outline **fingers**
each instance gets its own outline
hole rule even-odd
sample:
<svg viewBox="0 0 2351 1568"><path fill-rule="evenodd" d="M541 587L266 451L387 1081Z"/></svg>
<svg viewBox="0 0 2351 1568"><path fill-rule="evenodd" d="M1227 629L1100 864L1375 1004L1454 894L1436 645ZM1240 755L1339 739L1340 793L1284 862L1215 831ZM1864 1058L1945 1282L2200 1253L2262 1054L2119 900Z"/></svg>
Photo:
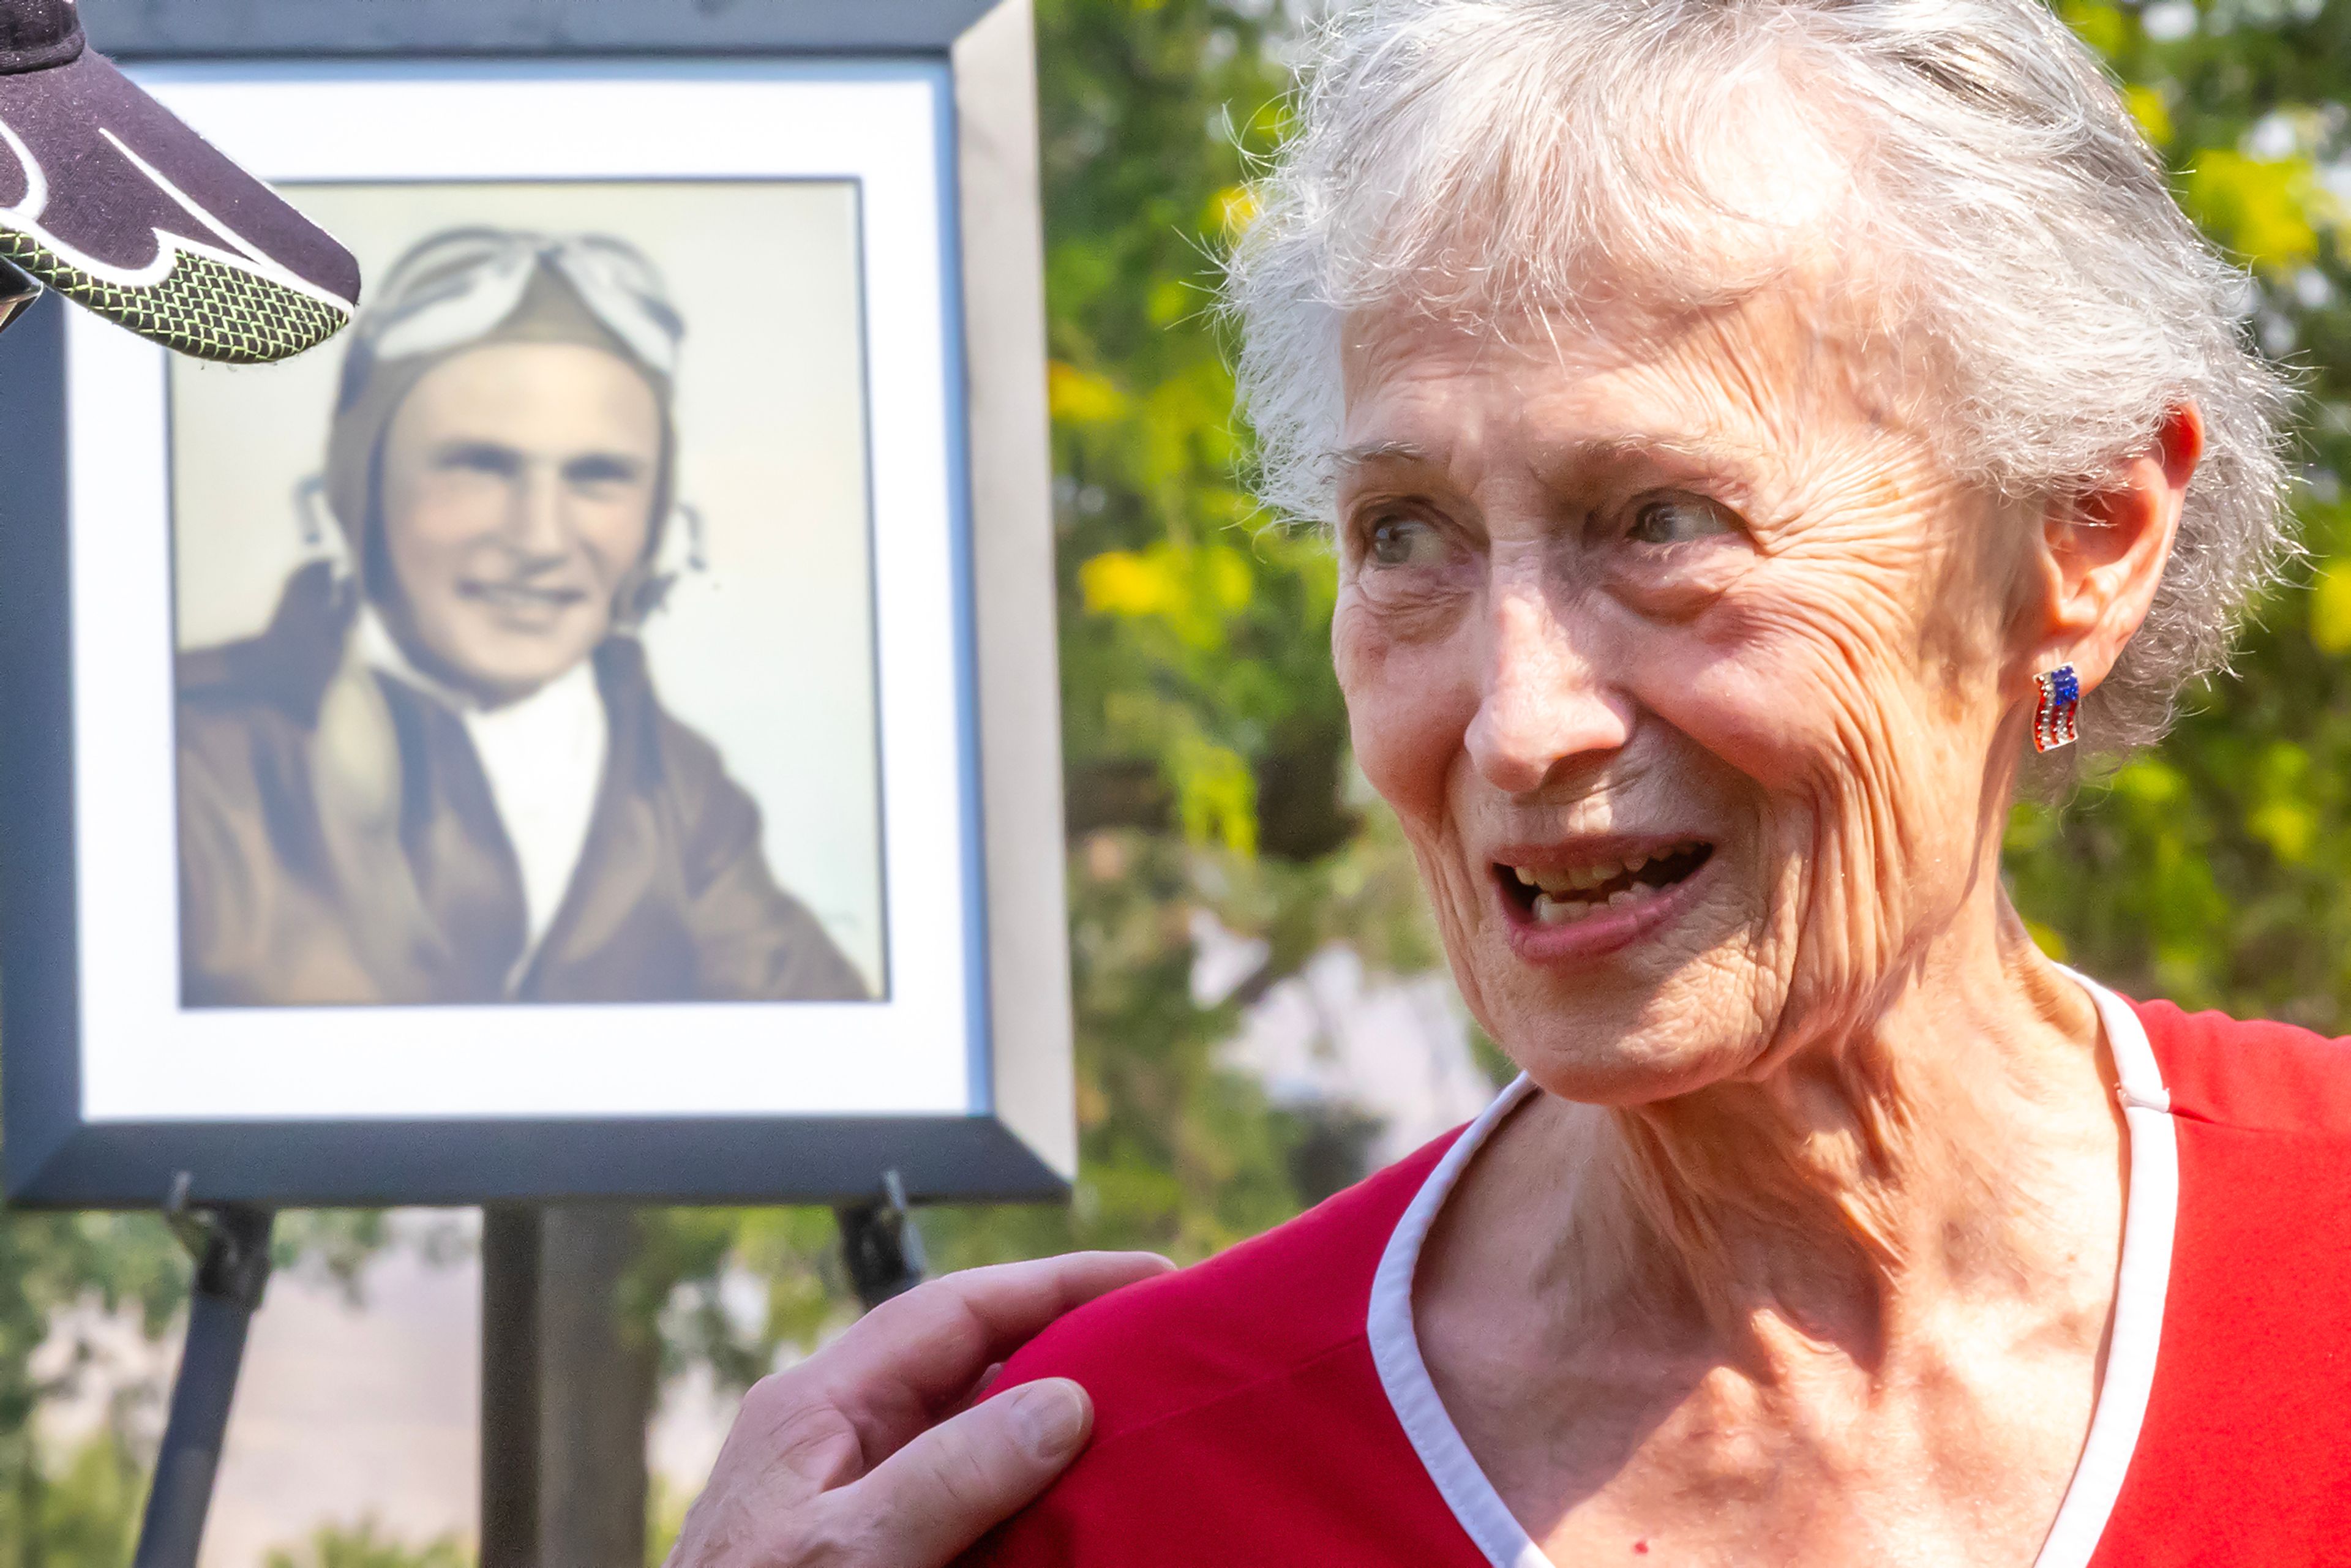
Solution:
<svg viewBox="0 0 2351 1568"><path fill-rule="evenodd" d="M1155 1254L1093 1252L972 1270L935 1281L878 1308L808 1361L764 1380L747 1396L703 1496L689 1513L672 1568L783 1568L821 1563L838 1568L932 1568L944 1563L1043 1489L1080 1449L1091 1429L1092 1406L1078 1385L1056 1378L1032 1383L927 1428L996 1364L1067 1310L1173 1267Z"/></svg>
<svg viewBox="0 0 2351 1568"><path fill-rule="evenodd" d="M1066 1379L1047 1379L1024 1385L967 1411L914 1439L862 1480L825 1495L822 1503L858 1523L844 1533L856 1545L850 1561L909 1568L942 1568L991 1528L1038 1495L1076 1457L1092 1430L1092 1404L1081 1386Z"/></svg>
<svg viewBox="0 0 2351 1568"><path fill-rule="evenodd" d="M857 1426L869 1458L893 1452L930 1421L941 1406L963 1395L992 1362L1000 1361L1061 1314L1118 1288L1168 1270L1174 1266L1154 1253L1080 1253L978 1269L943 1277L878 1307L798 1372L817 1375L822 1389Z"/></svg>

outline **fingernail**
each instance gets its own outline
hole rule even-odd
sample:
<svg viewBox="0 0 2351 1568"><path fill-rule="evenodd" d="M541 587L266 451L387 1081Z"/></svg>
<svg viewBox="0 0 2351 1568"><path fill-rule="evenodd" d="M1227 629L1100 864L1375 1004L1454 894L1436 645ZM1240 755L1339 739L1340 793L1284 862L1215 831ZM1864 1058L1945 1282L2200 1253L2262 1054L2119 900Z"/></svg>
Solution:
<svg viewBox="0 0 2351 1568"><path fill-rule="evenodd" d="M1065 1379L1049 1379L1024 1385L1005 1396L1011 1402L1010 1419L1015 1439L1040 1462L1059 1462L1081 1443L1091 1420L1090 1404L1081 1386Z"/></svg>

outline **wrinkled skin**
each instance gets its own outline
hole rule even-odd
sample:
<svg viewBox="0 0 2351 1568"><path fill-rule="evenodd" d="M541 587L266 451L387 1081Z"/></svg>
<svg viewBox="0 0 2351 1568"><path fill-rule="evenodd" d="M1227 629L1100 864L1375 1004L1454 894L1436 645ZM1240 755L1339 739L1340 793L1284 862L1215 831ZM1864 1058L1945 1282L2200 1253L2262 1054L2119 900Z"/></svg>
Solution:
<svg viewBox="0 0 2351 1568"><path fill-rule="evenodd" d="M584 344L502 342L461 353L428 371L402 402L385 434L381 460L382 549L393 578L386 610L407 652L427 673L493 706L528 695L583 661L611 628L618 595L647 551L662 460L663 427L656 394L639 371L617 356Z"/></svg>
<svg viewBox="0 0 2351 1568"><path fill-rule="evenodd" d="M2041 671L2069 661L2094 689L2147 612L2201 442L2194 410L2176 409L2157 444L2089 494L2007 504L1969 486L1938 461L1933 434L1894 412L1895 366L1839 330L1834 295L1794 287L1704 313L1611 312L1603 329L1360 315L1349 323L1337 504L1343 580L1332 640L1362 768L1402 820L1466 999L1542 1091L1499 1125L1437 1218L1415 1284L1415 1318L1437 1392L1510 1511L1556 1563L1609 1560L1656 1545L1677 1563L2031 1563L2063 1497L2093 1413L2119 1255L2125 1142L2098 1019L2085 994L2035 951L1998 885L1998 845ZM1553 923L1530 885L1670 850L1684 870L1646 899Z"/></svg>
<svg viewBox="0 0 2351 1568"><path fill-rule="evenodd" d="M1760 309L1694 319L1636 349L1607 341L1518 347L1439 326L1369 340L1352 363L1349 445L1382 454L1352 467L1340 504L1346 567L1334 643L1362 765L1410 832L1464 993L1485 1025L1554 1093L1605 1103L1649 1101L1730 1075L1763 1072L1807 1042L1851 1027L1869 988L1934 935L1994 869L1978 851L1988 808L1987 759L2032 674L1999 645L2018 566L2010 520L1937 471L1919 442L1874 421L1834 354L1785 312ZM1511 951L1490 869L1510 847L1587 834L1706 838L1717 847L1694 908L1658 939L1601 965L1529 966ZM1399 560L1374 559L1371 532L1384 528Z"/></svg>

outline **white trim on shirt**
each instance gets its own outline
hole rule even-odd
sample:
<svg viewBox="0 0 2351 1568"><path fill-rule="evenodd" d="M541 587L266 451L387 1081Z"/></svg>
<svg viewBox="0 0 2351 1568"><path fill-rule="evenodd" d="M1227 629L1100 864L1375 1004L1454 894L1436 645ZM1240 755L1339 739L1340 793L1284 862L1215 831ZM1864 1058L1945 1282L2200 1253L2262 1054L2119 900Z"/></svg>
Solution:
<svg viewBox="0 0 2351 1568"><path fill-rule="evenodd" d="M2087 977L2074 973L2096 1002L2116 1066L2129 1143L2130 1174L2114 1314L2105 1372L2085 1448L2034 1568L2083 1568L2097 1548L2137 1445L2153 1382L2170 1270L2179 1194L2178 1146L2168 1092L2140 1019L2123 998Z"/></svg>
<svg viewBox="0 0 2351 1568"><path fill-rule="evenodd" d="M2104 1377L2082 1457L2033 1568L2084 1568L2098 1544L2135 1449L2152 1385L2170 1269L2179 1187L2177 1145L2168 1093L2143 1026L2127 1002L2100 984L2068 970L2095 1002L2116 1066L2129 1144L2130 1169L2116 1302ZM1522 1074L1465 1130L1429 1174L1391 1235L1374 1276L1367 1320L1368 1343L1389 1402L1421 1462L1462 1528L1494 1568L1554 1568L1497 1493L1442 1405L1421 1355L1413 1318L1413 1282L1422 1246L1460 1173L1501 1120L1535 1090Z"/></svg>
<svg viewBox="0 0 2351 1568"><path fill-rule="evenodd" d="M1522 1073L1465 1130L1435 1166L1394 1230L1374 1278L1366 1331L1375 1365L1392 1406L1419 1458L1458 1522L1495 1568L1553 1568L1549 1560L1526 1533L1471 1455L1435 1388L1418 1347L1412 1309L1413 1281L1422 1247L1436 1216L1464 1167L1499 1123L1535 1089Z"/></svg>

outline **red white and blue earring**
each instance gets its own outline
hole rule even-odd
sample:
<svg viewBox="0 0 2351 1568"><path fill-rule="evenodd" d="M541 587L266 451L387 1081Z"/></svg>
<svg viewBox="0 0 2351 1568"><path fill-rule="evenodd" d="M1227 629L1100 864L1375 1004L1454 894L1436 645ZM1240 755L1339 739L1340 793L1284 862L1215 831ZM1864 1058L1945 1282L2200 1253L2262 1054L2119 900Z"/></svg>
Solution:
<svg viewBox="0 0 2351 1568"><path fill-rule="evenodd" d="M2070 745L2078 739L2077 717L2081 690L2074 667L2067 663L2035 677L2039 694L2034 724L2034 739L2037 751L2044 753Z"/></svg>

